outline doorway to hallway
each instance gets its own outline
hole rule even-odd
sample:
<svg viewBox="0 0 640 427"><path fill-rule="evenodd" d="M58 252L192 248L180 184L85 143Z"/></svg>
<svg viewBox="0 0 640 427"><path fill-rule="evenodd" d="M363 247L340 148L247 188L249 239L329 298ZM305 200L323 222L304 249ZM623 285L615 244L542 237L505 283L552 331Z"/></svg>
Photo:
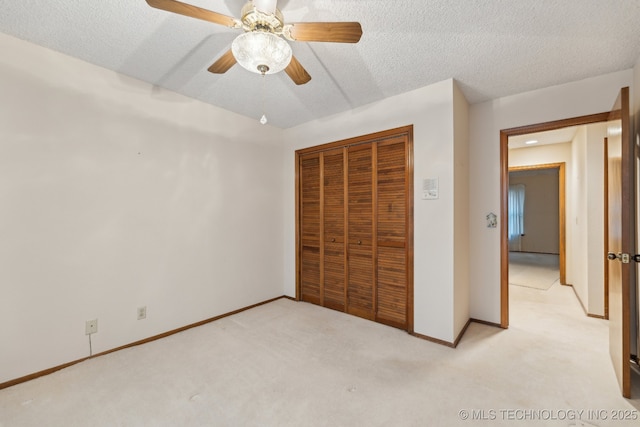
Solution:
<svg viewBox="0 0 640 427"><path fill-rule="evenodd" d="M525 153L532 134L541 139L546 132L597 123L605 123L609 118L609 113L602 113L593 115L503 130L500 135L501 141L501 240L501 326L505 328L509 325L509 232L508 226L509 210L509 177L510 167L538 168L542 165L564 168L561 164L571 162L574 153L565 145L563 155L566 161L558 161L557 153L552 155L548 153L562 151L558 144L552 148L550 143L544 151L539 144L536 156L526 161L516 158L515 151ZM567 267L573 267L571 259L566 255L577 249L573 246L582 244L577 236L581 234L564 231L568 236L558 236L558 245L560 283L569 284L566 275ZM570 207L565 204L564 208L559 208L559 234L566 228L570 230L577 230L587 225L580 223L581 216L577 215L570 215L571 227L567 226L566 212L577 213L574 205L582 203L581 200L571 202L575 204ZM570 172L564 172L574 179L577 175L572 167ZM509 149L518 145L518 151ZM570 184L578 186L579 180ZM600 296L604 299L604 290ZM562 187L566 186L563 181Z"/></svg>
<svg viewBox="0 0 640 427"><path fill-rule="evenodd" d="M634 147L629 136L629 88L623 88L611 112L504 130L500 131L501 224L500 229L501 281L501 326L507 328L509 324L509 262L508 203L510 151L509 146L510 138L535 132L544 132L571 126L606 123L608 131L600 138L600 166L607 170L608 182L602 175L598 181L603 187L606 181L608 186L602 192L607 195L607 218L600 220L600 225L607 230L607 241L597 245L581 245L580 238L592 236L585 227L580 233L580 226L584 227L589 222L581 223L580 210L586 204L574 201L570 218L571 226L577 228L571 241L575 251L586 248L586 254L596 262L589 263L574 255L571 264L587 266L597 265L603 269L606 261L608 266L608 302L603 291L598 292L603 301L600 305L603 310L606 301L610 318L609 349L616 376L624 396L630 397L629 357L634 357L630 352L632 334L635 340L635 331L631 331L632 318L630 287L635 286L635 276L629 261L634 252L635 232L633 220L635 216L634 183L638 179L634 172ZM575 282L583 287L582 295L589 295L589 285L585 284L593 277L577 265L572 271ZM572 149L574 166L585 171L590 170L588 153L578 157ZM574 186L584 185L580 181L581 175L577 173L572 176ZM590 298L583 306L588 313L592 306ZM604 211L604 197L601 197L600 211ZM580 300L580 294L574 285L574 290ZM604 273L598 279L604 282ZM595 234L606 235L604 231ZM611 140L618 142L612 145ZM590 247L596 251L589 251Z"/></svg>

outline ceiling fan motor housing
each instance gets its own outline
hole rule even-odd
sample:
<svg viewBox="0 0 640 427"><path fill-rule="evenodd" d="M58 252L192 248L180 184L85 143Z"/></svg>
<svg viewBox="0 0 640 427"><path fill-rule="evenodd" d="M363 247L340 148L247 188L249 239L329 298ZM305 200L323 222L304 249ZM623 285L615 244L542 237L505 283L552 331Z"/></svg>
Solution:
<svg viewBox="0 0 640 427"><path fill-rule="evenodd" d="M274 13L266 13L259 10L254 5L253 1L249 1L243 8L241 12L242 16L241 20L243 24L245 31L263 31L281 35L284 25L284 19L280 10L276 9Z"/></svg>

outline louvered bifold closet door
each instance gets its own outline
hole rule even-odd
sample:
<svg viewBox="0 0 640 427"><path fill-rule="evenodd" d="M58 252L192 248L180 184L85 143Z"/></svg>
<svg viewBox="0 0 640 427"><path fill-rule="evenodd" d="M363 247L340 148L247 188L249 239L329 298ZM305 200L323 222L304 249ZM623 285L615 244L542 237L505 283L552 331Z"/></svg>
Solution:
<svg viewBox="0 0 640 427"><path fill-rule="evenodd" d="M407 325L408 286L407 281L407 198L406 194L407 164L406 142L404 137L397 137L378 143L377 151L377 272L376 321L405 329Z"/></svg>
<svg viewBox="0 0 640 427"><path fill-rule="evenodd" d="M296 197L297 201L296 246L296 297L301 300L348 313L413 332L413 128L408 126L296 151Z"/></svg>
<svg viewBox="0 0 640 427"><path fill-rule="evenodd" d="M320 155L316 153L302 156L300 160L300 175L299 179L300 191L300 238L301 242L300 257L300 291L302 300L316 304L321 304L321 285L320 278L321 256L320 246L321 226L321 208L320 197L321 193L320 180Z"/></svg>
<svg viewBox="0 0 640 427"><path fill-rule="evenodd" d="M347 311L351 314L373 320L375 316L375 294L374 290L375 282L373 262L374 262L374 246L375 240L373 215L374 211L373 194L374 176L373 165L374 147L371 143L350 147L348 151L348 253L347 272L348 276L347 287Z"/></svg>
<svg viewBox="0 0 640 427"><path fill-rule="evenodd" d="M345 307L345 263L345 179L345 148L340 148L322 153L323 187L323 224L324 248L322 265L323 297L323 305L329 308L344 311Z"/></svg>

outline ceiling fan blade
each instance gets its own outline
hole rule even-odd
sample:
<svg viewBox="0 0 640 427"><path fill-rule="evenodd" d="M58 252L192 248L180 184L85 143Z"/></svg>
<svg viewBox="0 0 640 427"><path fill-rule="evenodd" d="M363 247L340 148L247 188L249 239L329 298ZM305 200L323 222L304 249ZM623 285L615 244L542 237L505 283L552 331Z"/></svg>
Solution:
<svg viewBox="0 0 640 427"><path fill-rule="evenodd" d="M151 7L195 18L233 28L242 28L242 23L235 18L204 9L199 7L174 0L145 0Z"/></svg>
<svg viewBox="0 0 640 427"><path fill-rule="evenodd" d="M356 22L306 22L302 23L295 23L286 25L283 32L286 38L295 41L357 43L360 39L362 35L362 29L360 23Z"/></svg>
<svg viewBox="0 0 640 427"><path fill-rule="evenodd" d="M295 57L292 56L290 64L285 68L285 71L288 75L294 82L296 85L300 85L305 84L311 80L311 76L307 72Z"/></svg>
<svg viewBox="0 0 640 427"><path fill-rule="evenodd" d="M225 54L224 54L208 68L209 72L217 74L222 74L228 71L237 62L230 48Z"/></svg>

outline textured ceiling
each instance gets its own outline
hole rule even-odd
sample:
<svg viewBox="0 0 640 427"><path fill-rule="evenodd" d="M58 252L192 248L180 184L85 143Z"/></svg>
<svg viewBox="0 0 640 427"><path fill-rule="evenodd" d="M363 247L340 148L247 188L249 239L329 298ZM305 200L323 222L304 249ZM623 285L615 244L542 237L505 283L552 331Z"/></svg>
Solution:
<svg viewBox="0 0 640 427"><path fill-rule="evenodd" d="M509 136L508 143L509 149L527 148L532 147L551 144L564 143L572 142L578 130L578 126L572 126L559 129L514 136ZM529 145L526 141L533 141L537 141L537 143Z"/></svg>
<svg viewBox="0 0 640 427"><path fill-rule="evenodd" d="M364 35L358 44L292 42L294 54L312 76L311 83L298 87L283 73L265 77L266 111L272 125L287 128L450 78L456 78L470 104L525 91L631 68L640 57L640 0L486 0L482 1L452 0L281 0L277 3L287 22L360 21ZM0 31L147 82L256 119L262 115L262 78L236 65L224 75L211 74L205 70L227 49L238 32L221 26L151 8L144 0L1 0ZM244 0L184 0L192 4L238 18Z"/></svg>

